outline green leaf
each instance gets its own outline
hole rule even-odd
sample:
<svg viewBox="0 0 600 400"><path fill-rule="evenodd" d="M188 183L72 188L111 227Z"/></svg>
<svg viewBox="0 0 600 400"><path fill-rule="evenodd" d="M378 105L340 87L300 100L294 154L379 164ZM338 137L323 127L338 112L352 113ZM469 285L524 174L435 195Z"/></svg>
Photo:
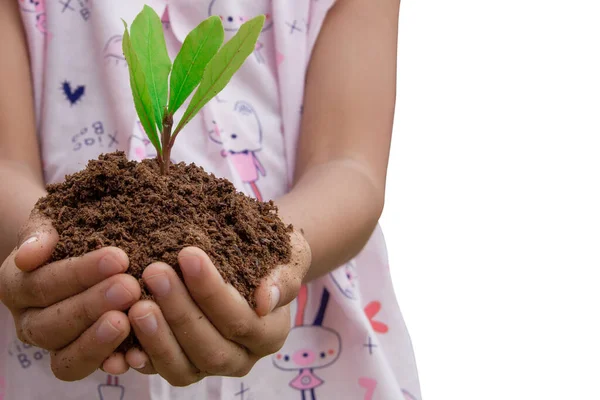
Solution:
<svg viewBox="0 0 600 400"><path fill-rule="evenodd" d="M170 82L169 112L174 114L199 84L204 74L206 66L215 55L223 43L224 37L224 31L221 19L217 16L212 16L203 22L193 30L189 34L185 39L181 49L174 62Z"/></svg>
<svg viewBox="0 0 600 400"><path fill-rule="evenodd" d="M160 18L154 10L148 6L144 6L142 12L136 17L131 26L131 44L137 55L141 69L146 77L154 111L155 120L160 132L162 129L162 123L164 115L164 111L167 104L169 75L171 70L171 61L169 57L163 32L163 26Z"/></svg>
<svg viewBox="0 0 600 400"><path fill-rule="evenodd" d="M265 19L263 14L243 24L235 36L223 46L216 56L214 56L207 66L202 80L198 89L192 98L189 106L174 132L175 136L203 107L226 86L234 74L242 65L248 56L253 53L257 41L262 29Z"/></svg>
<svg viewBox="0 0 600 400"><path fill-rule="evenodd" d="M161 146L155 122L155 117L153 109L153 105L144 73L141 68L137 55L132 46L126 23L124 20L125 31L123 37L123 52L127 61L130 75L130 83L134 101L135 107L141 123L149 139L160 154L161 150Z"/></svg>

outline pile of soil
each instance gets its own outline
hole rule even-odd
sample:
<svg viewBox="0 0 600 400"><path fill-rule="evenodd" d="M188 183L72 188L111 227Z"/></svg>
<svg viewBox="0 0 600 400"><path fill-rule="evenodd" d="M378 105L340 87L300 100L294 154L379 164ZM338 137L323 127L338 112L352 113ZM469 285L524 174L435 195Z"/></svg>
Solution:
<svg viewBox="0 0 600 400"><path fill-rule="evenodd" d="M172 266L181 277L177 256L181 249L188 246L196 246L207 253L225 280L230 283L254 306L253 294L259 283L275 266L288 263L291 255L290 235L292 227L284 225L277 215L277 209L273 202L259 202L237 191L231 182L207 173L200 167L183 163L172 165L167 176L161 175L157 161L153 159L140 162L128 161L123 152L101 155L98 160L91 160L83 171L67 176L63 183L48 185L48 195L38 201L36 209L51 220L60 238L49 262L75 257L106 246L117 246L129 255L130 266L127 272L141 281L143 298L152 298L141 280L143 269L155 261L162 261ZM139 344L133 335L121 346L122 351Z"/></svg>

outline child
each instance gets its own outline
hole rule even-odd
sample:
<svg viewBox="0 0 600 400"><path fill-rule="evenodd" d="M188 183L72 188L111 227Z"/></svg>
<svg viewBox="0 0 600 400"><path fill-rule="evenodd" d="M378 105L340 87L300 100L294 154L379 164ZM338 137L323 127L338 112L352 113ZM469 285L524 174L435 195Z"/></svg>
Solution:
<svg viewBox="0 0 600 400"><path fill-rule="evenodd" d="M377 224L383 206L385 178L394 111L396 46L399 0L286 0L14 0L0 3L0 33L3 37L0 70L0 224L0 297L6 306L0 306L0 399L185 399L420 399L417 375L409 338L393 295L383 238ZM157 301L141 301L138 281L123 273L128 267L127 254L116 248L101 249L78 258L44 265L59 238L48 222L28 215L47 183L58 182L100 154L120 150L137 161L155 155L137 122L129 87L126 62L121 51L122 19L130 23L146 2L162 17L168 49L173 58L187 33L209 15L221 16L228 40L245 20L261 13L267 18L255 51L227 87L181 134L171 156L175 162L194 162L217 175L230 179L239 189L259 199L276 199L283 220L303 230L293 234L294 262L278 268L256 291L257 310L252 310L232 288L224 284L210 259L198 248L185 248L179 256L184 282L166 264L156 263L147 268L143 277ZM121 354L114 351L133 328L144 349ZM13 241L23 224L16 247Z"/></svg>

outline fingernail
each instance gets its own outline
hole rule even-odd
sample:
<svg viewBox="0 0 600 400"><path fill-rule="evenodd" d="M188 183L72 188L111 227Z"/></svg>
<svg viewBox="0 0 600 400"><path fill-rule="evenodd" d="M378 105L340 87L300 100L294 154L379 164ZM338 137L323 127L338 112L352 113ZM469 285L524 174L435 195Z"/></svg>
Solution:
<svg viewBox="0 0 600 400"><path fill-rule="evenodd" d="M146 365L147 361L146 357L142 351L140 350L134 350L130 353L128 352L127 356L127 360L130 366L135 369L143 369Z"/></svg>
<svg viewBox="0 0 600 400"><path fill-rule="evenodd" d="M180 258L180 265L182 263L185 274L192 277L198 277L201 273L201 262L200 257L193 255L187 255Z"/></svg>
<svg viewBox="0 0 600 400"><path fill-rule="evenodd" d="M133 296L122 284L118 283L111 286L105 293L106 300L114 307L119 308L123 307L129 304L133 300Z"/></svg>
<svg viewBox="0 0 600 400"><path fill-rule="evenodd" d="M133 365L131 366L135 369L141 369L145 367L146 366L146 362L145 361L140 364L138 365Z"/></svg>
<svg viewBox="0 0 600 400"><path fill-rule="evenodd" d="M157 296L164 296L168 294L170 290L171 285L168 277L163 273L159 273L161 274L153 275L145 279L146 283L150 288L153 294Z"/></svg>
<svg viewBox="0 0 600 400"><path fill-rule="evenodd" d="M144 334L149 335L153 335L156 331L158 327L156 318L152 312L151 312L143 316L135 319L137 326L142 330Z"/></svg>
<svg viewBox="0 0 600 400"><path fill-rule="evenodd" d="M279 302L280 298L280 291L278 287L276 286L272 286L270 290L270 308L269 312L272 312L277 306Z"/></svg>
<svg viewBox="0 0 600 400"><path fill-rule="evenodd" d="M113 255L109 254L100 259L98 263L98 270L102 276L108 277L116 274L123 271L123 267Z"/></svg>
<svg viewBox="0 0 600 400"><path fill-rule="evenodd" d="M25 245L33 243L39 241L39 237L37 236L32 236L30 237L22 243L20 247L24 246Z"/></svg>
<svg viewBox="0 0 600 400"><path fill-rule="evenodd" d="M117 339L121 332L116 328L113 325L109 320L104 320L97 329L96 334L98 341L104 343L108 343L113 341Z"/></svg>

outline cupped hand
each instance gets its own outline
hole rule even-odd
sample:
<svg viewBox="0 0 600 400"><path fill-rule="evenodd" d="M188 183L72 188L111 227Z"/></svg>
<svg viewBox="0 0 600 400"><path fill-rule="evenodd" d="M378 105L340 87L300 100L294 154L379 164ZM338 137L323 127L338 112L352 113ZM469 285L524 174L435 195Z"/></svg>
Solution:
<svg viewBox="0 0 600 400"><path fill-rule="evenodd" d="M183 283L171 267L163 263L154 263L144 270L143 279L154 296L155 301L141 301L133 305L129 312L129 319L144 351L132 349L125 355L129 365L141 372L149 374L158 373L173 386L187 386L211 375L228 376L245 376L260 358L276 352L282 347L290 329L290 303L297 295L311 260L310 248L302 236L295 231L292 235L292 258L289 264L276 268L261 284L255 293L257 307L255 311L233 286L226 284L206 253L194 247L184 248L177 258L185 279Z"/></svg>
<svg viewBox="0 0 600 400"><path fill-rule="evenodd" d="M129 320L124 312L141 297L141 289L136 279L123 273L127 270L129 262L127 255L118 248L103 248L78 257L55 262L45 265L58 241L58 235L50 222L34 216L21 231L18 246L0 266L0 299L12 313L18 337L21 341L51 351L51 367L57 378L68 381L83 379L102 366L114 373L126 372L124 355L113 355L114 351L129 334L130 330Z"/></svg>

